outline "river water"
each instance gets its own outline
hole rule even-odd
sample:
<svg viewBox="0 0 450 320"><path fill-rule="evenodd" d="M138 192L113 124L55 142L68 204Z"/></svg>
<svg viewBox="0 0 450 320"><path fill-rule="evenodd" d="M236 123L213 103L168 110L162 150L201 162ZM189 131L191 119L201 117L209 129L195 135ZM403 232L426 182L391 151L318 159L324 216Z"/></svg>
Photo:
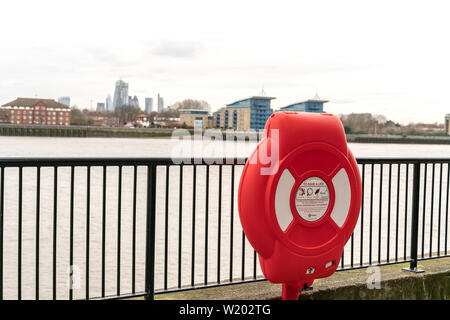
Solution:
<svg viewBox="0 0 450 320"><path fill-rule="evenodd" d="M230 277L230 256L233 260L231 271L232 278L241 278L243 264L245 278L254 277L254 252L246 239L242 247L242 230L239 222L236 193L242 166L237 166L235 170L234 198L231 193L231 168L224 165L222 175L222 193L219 211L219 166L210 167L208 210L206 209L206 167L197 167L195 206L193 211L193 168L187 165L183 170L181 230L181 252L179 250L180 167L174 166L169 169L169 194L167 206L165 201L166 167L160 167L157 172L156 227L156 252L155 289L178 287L179 251L181 254L181 286L206 282L228 281ZM348 266L353 255L355 263L375 262L395 259L396 254L400 260L409 255L409 242L404 240L410 236L411 206L411 183L405 188L406 166L391 166L391 202L388 198L389 166L383 166L381 213L379 204L380 166L374 166L372 244L370 249L370 183L371 167L366 165L362 253L361 257L361 218L356 226L352 253L350 240L344 252L344 264ZM191 150L180 148L179 142L168 139L80 138L0 137L0 157L164 157L197 155L246 157L255 146L256 142L229 142L199 143ZM22 247L21 263L22 267L21 289L22 299L35 298L36 271L36 168L23 168ZM6 168L5 173L4 251L4 299L16 299L18 294L18 172L18 168ZM39 224L39 293L41 299L52 299L53 233L53 168L42 168ZM419 235L424 234L424 242L419 241L419 253L423 248L425 256L430 252L430 230L433 234L431 251L436 253L439 240L440 250L444 248L445 234L446 192L448 169L446 163L442 168L442 181L439 181L441 166L435 165L435 186L431 211L431 192L427 191L425 209L420 204ZM87 216L86 167L75 167L73 268L74 274L74 298L84 298L86 290L86 236ZM89 297L100 297L102 284L102 199L103 175L102 168L92 167L90 188L89 277ZM108 167L107 172L106 205L105 282L105 295L117 295L118 253L118 167ZM58 172L57 269L57 299L68 298L70 190L70 168L60 168ZM125 294L132 292L133 186L133 167L123 167L120 225L120 293ZM349 144L356 157L450 157L450 145L368 144ZM146 207L146 167L137 167L136 219L135 292L143 292L144 278ZM431 191L433 170L431 165L427 170L427 186ZM441 228L438 227L439 205L441 209ZM410 166L408 182L412 182L412 171ZM400 169L400 185L397 186L398 169ZM408 195L408 207L404 208L406 195ZM378 257L378 239L382 240ZM261 272L257 264L256 273L259 278ZM219 230L220 234L220 249L217 244ZM167 268L167 284L163 279ZM442 183L442 198L438 191ZM208 211L208 226L204 223ZM208 265L205 271L206 252ZM165 235L167 225L167 243Z"/></svg>

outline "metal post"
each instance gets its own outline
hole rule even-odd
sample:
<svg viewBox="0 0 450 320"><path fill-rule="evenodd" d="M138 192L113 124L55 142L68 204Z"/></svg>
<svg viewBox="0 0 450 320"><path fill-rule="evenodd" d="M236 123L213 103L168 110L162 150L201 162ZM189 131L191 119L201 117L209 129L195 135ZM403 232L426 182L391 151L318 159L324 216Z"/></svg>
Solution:
<svg viewBox="0 0 450 320"><path fill-rule="evenodd" d="M3 211L4 209L4 174L5 172L4 167L1 167L0 194L0 301L4 300L3 299L3 239L4 219Z"/></svg>
<svg viewBox="0 0 450 320"><path fill-rule="evenodd" d="M154 278L155 246L155 220L156 216L155 212L156 196L156 165L154 163L147 167L148 172L147 183L147 212L146 235L146 245L145 280L145 300L154 300Z"/></svg>
<svg viewBox="0 0 450 320"><path fill-rule="evenodd" d="M401 270L417 273L421 273L425 271L417 268L417 253L418 245L419 211L419 202L420 168L420 163L416 162L418 163L414 163L413 172L413 183L412 206L412 210L411 233L411 249L410 258L411 260L409 268L404 268Z"/></svg>

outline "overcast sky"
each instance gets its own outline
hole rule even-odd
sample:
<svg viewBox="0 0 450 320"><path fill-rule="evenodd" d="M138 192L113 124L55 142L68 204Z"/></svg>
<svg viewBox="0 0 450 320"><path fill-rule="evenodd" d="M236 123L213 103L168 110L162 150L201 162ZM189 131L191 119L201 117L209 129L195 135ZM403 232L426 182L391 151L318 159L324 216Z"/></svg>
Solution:
<svg viewBox="0 0 450 320"><path fill-rule="evenodd" d="M288 104L313 97L317 93L331 102L326 105L326 111L336 114L356 112L380 113L397 122L442 122L446 113L450 113L449 76L450 72L449 9L448 1L401 1L397 0L381 1L281 1L216 0L200 1L67 0L61 1L44 0L36 1L15 0L2 3L0 23L0 105L20 96L53 98L68 95L77 106L86 107L104 101L108 93L113 95L115 81L121 78L129 83L129 94L138 96L142 108L145 96L155 97L159 92L169 104L185 98L205 99L214 110L237 99L259 94L263 86L267 95L277 97L272 103L275 109Z"/></svg>

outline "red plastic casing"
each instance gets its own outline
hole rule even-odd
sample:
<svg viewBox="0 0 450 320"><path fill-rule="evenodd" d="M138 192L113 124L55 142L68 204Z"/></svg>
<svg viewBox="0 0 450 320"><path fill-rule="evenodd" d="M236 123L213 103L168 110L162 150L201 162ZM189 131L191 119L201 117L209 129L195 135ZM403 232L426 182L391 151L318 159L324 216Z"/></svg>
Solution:
<svg viewBox="0 0 450 320"><path fill-rule="evenodd" d="M347 145L345 133L341 122L336 116L329 114L299 113L292 112L277 112L270 117L266 123L264 136L246 163L241 176L238 195L238 202L241 224L248 240L258 254L262 272L267 279L274 283L285 283L298 288L311 285L314 279L326 277L334 273L339 263L345 244L351 235L358 220L361 202L361 181L358 167L353 155ZM310 177L318 177L326 183L329 191L329 204L324 215L317 221L311 222L302 218L297 211L294 203L297 190L301 183ZM275 194L280 177L287 168L295 181L289 197L292 220L288 227L283 231L277 219L275 209ZM332 178L343 168L347 175L350 188L350 203L348 212L339 214L347 214L344 222L340 227L331 216L336 200L336 190ZM261 168L268 168L267 159L261 159L261 151L272 150L278 146L278 169L271 174L261 174ZM273 129L278 130L278 139L272 139ZM307 273L312 267L314 273Z"/></svg>

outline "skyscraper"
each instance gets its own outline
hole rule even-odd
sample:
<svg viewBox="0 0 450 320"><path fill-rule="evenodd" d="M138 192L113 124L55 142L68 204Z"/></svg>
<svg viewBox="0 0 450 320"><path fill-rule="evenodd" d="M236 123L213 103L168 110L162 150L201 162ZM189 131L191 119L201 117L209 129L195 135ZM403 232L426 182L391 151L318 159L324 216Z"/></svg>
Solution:
<svg viewBox="0 0 450 320"><path fill-rule="evenodd" d="M105 103L97 103L96 112L103 112L101 113L105 112Z"/></svg>
<svg viewBox="0 0 450 320"><path fill-rule="evenodd" d="M62 96L64 97L59 97L58 100L58 102L62 104L70 107L70 97L68 96Z"/></svg>
<svg viewBox="0 0 450 320"><path fill-rule="evenodd" d="M157 99L158 113L162 112L164 108L164 101L162 97L161 97L159 93L158 92Z"/></svg>
<svg viewBox="0 0 450 320"><path fill-rule="evenodd" d="M129 96L128 101L128 105L132 106L140 108L139 107L139 102L137 97L136 95L133 97Z"/></svg>
<svg viewBox="0 0 450 320"><path fill-rule="evenodd" d="M114 110L123 106L127 105L129 101L128 100L128 83L127 83L122 80L117 80L116 83L113 102L113 106Z"/></svg>
<svg viewBox="0 0 450 320"><path fill-rule="evenodd" d="M111 95L109 93L106 99L106 112L109 112L114 111L113 108Z"/></svg>
<svg viewBox="0 0 450 320"><path fill-rule="evenodd" d="M145 113L150 114L153 110L152 111L153 107L153 98L145 98Z"/></svg>

